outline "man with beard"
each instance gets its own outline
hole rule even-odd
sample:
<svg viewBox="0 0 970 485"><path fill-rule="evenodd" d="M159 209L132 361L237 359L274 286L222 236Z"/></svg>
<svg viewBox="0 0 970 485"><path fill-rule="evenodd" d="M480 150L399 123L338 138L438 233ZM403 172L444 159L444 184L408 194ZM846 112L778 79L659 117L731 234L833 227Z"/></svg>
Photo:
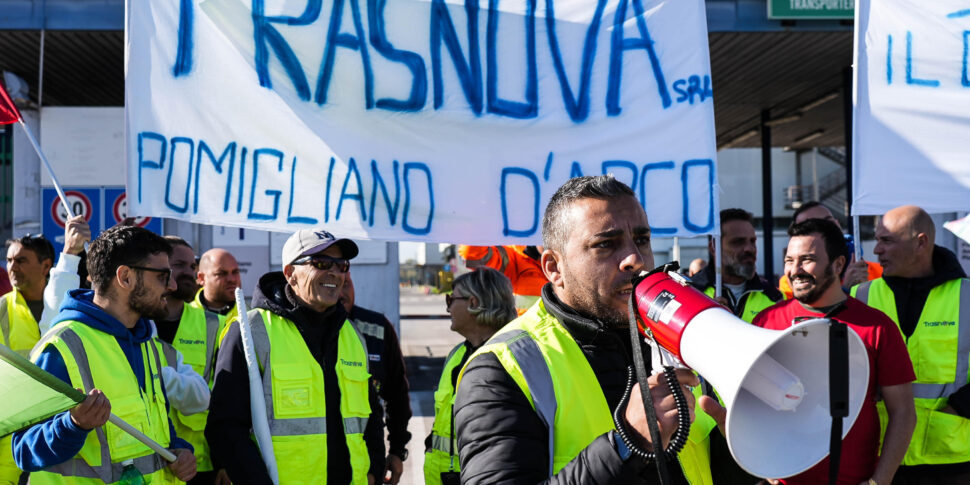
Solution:
<svg viewBox="0 0 970 485"><path fill-rule="evenodd" d="M890 210L878 220L875 234L877 243L874 251L884 269L883 277L854 287L851 294L869 305L886 313L897 325L903 335L916 372L914 390L917 420L916 429L894 483L898 485L921 484L970 484L970 385L967 380L970 369L970 283L955 254L935 244L935 226L930 216L921 207L903 206Z"/></svg>
<svg viewBox="0 0 970 485"><path fill-rule="evenodd" d="M768 329L783 330L801 321L828 316L847 325L860 336L867 350L870 370L867 393L857 419L843 439L837 483L847 485L864 483L884 485L890 484L904 454L916 422L911 383L915 378L905 345L893 322L884 314L845 294L838 277L847 261L847 250L841 230L832 222L821 219L810 219L789 228L790 238L785 259L785 273L793 283L794 298L777 304L761 312L752 323ZM829 475L829 458L799 475L782 480L783 484L811 484L826 483ZM887 412L885 435L880 449L880 422L875 402L880 398Z"/></svg>
<svg viewBox="0 0 970 485"><path fill-rule="evenodd" d="M235 290L241 286L241 278L238 262L231 253L221 248L213 248L203 254L199 262L197 276L197 282L201 287L190 304L195 307L204 309L219 315L221 324L233 319L237 314L236 309Z"/></svg>
<svg viewBox="0 0 970 485"><path fill-rule="evenodd" d="M459 378L455 407L455 420L463 484L634 484L657 483L656 465L633 455L630 444L648 450L666 445L676 427L677 412L668 386L653 375L649 383L663 443L651 443L639 385L634 386L626 409L617 409L627 385L628 368L633 360L627 316L634 275L653 266L649 224L645 213L631 189L609 175L571 178L552 197L543 216L542 230L544 249L541 257L542 269L550 282L543 287L541 299L524 314L504 327L471 356ZM688 440L688 446L667 466L676 483L712 483L710 460L692 446L706 447L706 430L699 444ZM698 386L698 378L684 368L677 375L691 410L695 401L686 386ZM614 431L614 409L632 441L626 442Z"/></svg>
<svg viewBox="0 0 970 485"><path fill-rule="evenodd" d="M756 274L757 246L757 239L752 221L752 214L742 209L733 208L720 211L722 267L721 268L722 278L721 303L744 321L751 322L760 311L782 299L782 294L766 280ZM713 238L708 244L712 262L692 278L692 284L711 298L715 295L715 256Z"/></svg>
<svg viewBox="0 0 970 485"><path fill-rule="evenodd" d="M367 351L363 337L348 319L346 309L338 301L352 260L358 253L358 246L350 239L339 239L326 231L305 229L290 235L282 250L283 271L264 274L257 284L248 318L255 352L262 375L262 388L256 397L265 401L279 484L373 485L385 473L382 423L375 411L379 404L376 391L371 385ZM251 438L252 420L250 379L239 326L231 322L218 358L206 435L212 447L213 458L226 465L229 477L235 485L272 483L258 446Z"/></svg>
<svg viewBox="0 0 970 485"><path fill-rule="evenodd" d="M132 465L156 485L191 479L196 473L196 464L191 445L178 438L168 416L168 406L160 368L165 359L160 345L152 336L152 327L148 319L165 315L168 294L175 289L169 266L170 246L164 239L144 229L136 227L117 227L104 232L91 245L87 264L94 290L70 290L52 329L33 350L31 356L37 365L73 387L82 389L88 394L82 404L13 435L13 451L17 466L31 473L31 482L48 484L97 482L112 483L119 481L126 465ZM110 414L116 415L164 446L168 446L178 459L171 464L107 420Z"/></svg>
<svg viewBox="0 0 970 485"><path fill-rule="evenodd" d="M216 483L228 484L228 479L212 462L204 433L206 421L209 394L214 378L213 369L218 348L221 322L219 316L202 308L191 305L197 291L195 255L192 248L184 239L169 235L163 237L172 247L170 266L176 287L168 299L164 318L155 319L158 337L163 343L163 349L170 363L183 362L191 367L192 372L204 380L204 385L193 392L199 405L189 405L173 406L172 417L178 435L193 445L198 466L198 473L191 483L197 485ZM183 383L178 390L181 396L183 385L186 389L198 387L198 383L193 379L180 379L176 382ZM174 382L166 380L167 385Z"/></svg>
<svg viewBox="0 0 970 485"><path fill-rule="evenodd" d="M850 248L849 262L841 276L843 288L847 289L857 284L878 278L882 275L882 268L878 263L864 260L856 261L854 252ZM810 201L802 204L792 215L792 225L803 222L809 219L824 219L833 222L841 231L842 227L829 209L817 201ZM784 273L779 280L779 289L786 299L792 298L791 284Z"/></svg>

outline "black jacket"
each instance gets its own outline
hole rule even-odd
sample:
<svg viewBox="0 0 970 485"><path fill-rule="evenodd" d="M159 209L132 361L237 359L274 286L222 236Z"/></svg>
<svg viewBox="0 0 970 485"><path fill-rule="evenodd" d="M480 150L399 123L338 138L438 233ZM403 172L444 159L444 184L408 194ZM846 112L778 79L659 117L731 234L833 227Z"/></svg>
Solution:
<svg viewBox="0 0 970 485"><path fill-rule="evenodd" d="M224 465L234 484L271 484L270 480L257 446L250 438L251 419L249 377L238 326L234 322L223 340L216 362L216 374L205 435L210 445L213 461ZM327 423L327 483L344 485L351 483L351 470L340 408L340 391L335 370L339 329L346 319L346 312L342 305L337 304L322 313L300 306L286 283L282 272L272 272L261 276L252 301L252 307L265 309L294 322L304 339L309 350L323 370L325 383ZM383 434L379 418L372 411L364 437L370 457L370 472L380 481L384 471ZM372 409L380 407L373 387L369 395Z"/></svg>
<svg viewBox="0 0 970 485"><path fill-rule="evenodd" d="M380 325L383 329L383 339L364 332L373 384L376 386L378 395L384 402L384 408L379 407L375 408L383 418L388 432L387 439L390 453L402 457L411 436L407 429L412 414L409 396L409 384L405 365L398 337L393 326L385 315L355 305L351 309L349 317L352 321ZM381 446L383 450L383 440Z"/></svg>
<svg viewBox="0 0 970 485"><path fill-rule="evenodd" d="M524 395L493 354L485 354L477 357L468 364L456 397L456 426L463 484L649 484L658 482L656 468L635 458L622 462L613 442L613 433L605 433L597 438L555 476L548 477L549 462L547 429ZM559 301L548 283L541 293L547 310L560 321L576 341L591 365L611 410L617 407L627 384L627 367L633 363L628 328L611 328L606 324L579 314ZM730 460L731 471L713 473L716 480L746 475L733 475L739 470ZM724 442L722 438L712 442L712 455L725 456ZM687 483L676 463L670 470L675 484ZM733 481L729 478L722 483L753 483L758 480L746 478Z"/></svg>
<svg viewBox="0 0 970 485"><path fill-rule="evenodd" d="M740 299L735 302L733 293L723 286L723 279L721 295L728 300L729 305L733 313L741 319L744 307L751 292L763 292L771 301L776 302L780 301L784 298L781 292L764 278L758 275L756 275L745 282L744 291ZM691 278L691 283L694 287L703 292L708 288L714 287L716 275L714 265L708 264L702 271Z"/></svg>
<svg viewBox="0 0 970 485"><path fill-rule="evenodd" d="M936 245L932 257L933 275L919 278L907 278L888 276L882 277L894 294L899 325L906 339L913 335L929 294L932 289L954 279L965 278L966 274L956 256L949 250ZM917 472L921 474L970 472L970 462L955 464L907 466L900 467L903 472ZM970 419L970 383L962 387L948 398L948 402L961 417ZM970 322L960 322L960 325L970 325Z"/></svg>

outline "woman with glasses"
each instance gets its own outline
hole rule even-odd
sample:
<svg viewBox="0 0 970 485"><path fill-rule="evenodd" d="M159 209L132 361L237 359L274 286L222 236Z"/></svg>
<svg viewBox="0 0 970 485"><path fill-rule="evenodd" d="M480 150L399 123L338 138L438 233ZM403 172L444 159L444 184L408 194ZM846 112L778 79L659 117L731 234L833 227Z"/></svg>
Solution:
<svg viewBox="0 0 970 485"><path fill-rule="evenodd" d="M505 275L491 268L482 268L459 276L453 282L453 292L446 296L446 305L452 321L451 329L467 339L449 352L435 395L435 418L432 432L425 441L426 449L424 470L426 485L438 484L447 485L460 483L459 464L454 436L454 427L452 410L458 374L469 356L507 323L517 317L511 282Z"/></svg>

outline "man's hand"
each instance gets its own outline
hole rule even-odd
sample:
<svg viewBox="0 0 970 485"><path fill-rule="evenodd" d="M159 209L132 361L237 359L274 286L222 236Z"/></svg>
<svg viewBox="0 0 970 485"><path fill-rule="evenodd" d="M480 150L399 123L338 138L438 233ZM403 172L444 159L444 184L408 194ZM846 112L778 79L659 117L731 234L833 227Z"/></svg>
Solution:
<svg viewBox="0 0 970 485"><path fill-rule="evenodd" d="M723 296L718 296L712 299L716 302L729 311L733 311L730 307L729 301Z"/></svg>
<svg viewBox="0 0 970 485"><path fill-rule="evenodd" d="M699 398L697 404L702 410L713 418L716 422L718 427L723 435L726 436L726 408L719 403L717 399L705 395Z"/></svg>
<svg viewBox="0 0 970 485"><path fill-rule="evenodd" d="M383 483L394 485L397 485L403 473L403 462L400 457L394 454L387 454L385 473L383 479Z"/></svg>
<svg viewBox="0 0 970 485"><path fill-rule="evenodd" d="M375 485L375 479L373 474L367 474L368 485Z"/></svg>
<svg viewBox="0 0 970 485"><path fill-rule="evenodd" d="M650 391L658 421L659 429L663 443L661 447L665 448L678 426L678 414L674 397L661 374L657 373L651 376L648 380ZM646 451L653 448L650 438L645 409L641 396L639 384L635 384L632 390L630 400L625 411L625 419L632 428L633 434L638 436L640 444ZM690 422L694 420L694 398L687 386L696 386L700 384L698 377L688 369L677 369L676 374L690 411Z"/></svg>
<svg viewBox="0 0 970 485"><path fill-rule="evenodd" d="M66 222L65 229L65 240L63 252L68 254L77 255L83 251L85 243L91 241L91 230L83 215L78 215L71 218Z"/></svg>
<svg viewBox="0 0 970 485"><path fill-rule="evenodd" d="M219 469L216 477L214 481L214 485L231 485L231 481L225 469Z"/></svg>
<svg viewBox="0 0 970 485"><path fill-rule="evenodd" d="M105 424L110 416L111 408L110 402L103 392L98 389L92 389L81 403L70 410L70 416L73 423L82 429L89 430L99 427Z"/></svg>
<svg viewBox="0 0 970 485"><path fill-rule="evenodd" d="M849 288L858 284L868 281L868 268L867 263L863 260L857 262L854 252L851 257L851 260L846 269L843 279L842 287Z"/></svg>
<svg viewBox="0 0 970 485"><path fill-rule="evenodd" d="M168 464L168 467L179 480L186 482L192 479L197 473L196 459L192 451L185 449L170 449L177 456L176 461Z"/></svg>

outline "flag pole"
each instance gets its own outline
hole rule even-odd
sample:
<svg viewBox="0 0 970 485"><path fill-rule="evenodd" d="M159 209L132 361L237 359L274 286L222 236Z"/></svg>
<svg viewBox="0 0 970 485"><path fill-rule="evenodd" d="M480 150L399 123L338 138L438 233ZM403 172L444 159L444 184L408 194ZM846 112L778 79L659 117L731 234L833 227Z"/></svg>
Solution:
<svg viewBox="0 0 970 485"><path fill-rule="evenodd" d="M55 189L65 209L69 219L75 216L68 202L65 194L55 175L50 163L27 125L24 121L21 115L18 120L35 151L43 163L47 172L51 179Z"/></svg>
<svg viewBox="0 0 970 485"><path fill-rule="evenodd" d="M242 288L236 288L235 295L241 338L248 371L250 388L250 403L252 422L252 428L265 466L273 484L279 484L279 480L273 447L272 438L268 422L264 399L264 392L260 375L254 341L252 336L248 313Z"/></svg>

